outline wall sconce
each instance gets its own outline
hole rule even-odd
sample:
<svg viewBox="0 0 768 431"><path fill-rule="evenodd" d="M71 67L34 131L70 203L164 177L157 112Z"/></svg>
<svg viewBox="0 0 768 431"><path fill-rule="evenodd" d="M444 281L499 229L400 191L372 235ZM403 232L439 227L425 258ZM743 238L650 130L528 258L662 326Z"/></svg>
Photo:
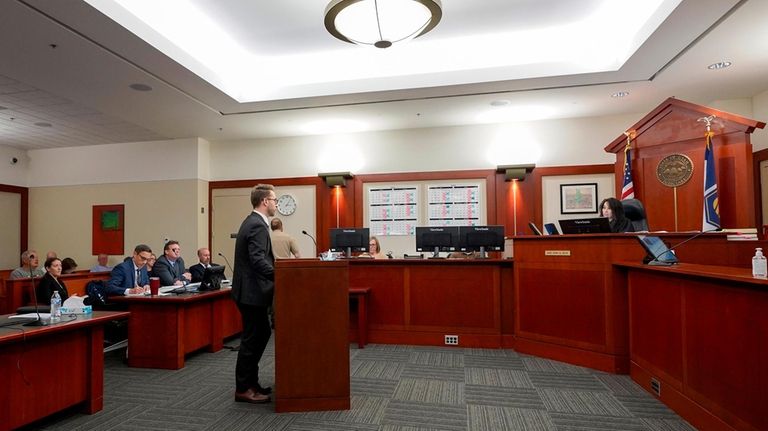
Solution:
<svg viewBox="0 0 768 431"><path fill-rule="evenodd" d="M346 179L352 179L354 176L349 172L337 172L335 173L319 173L318 176L322 178L329 187L346 187Z"/></svg>
<svg viewBox="0 0 768 431"><path fill-rule="evenodd" d="M526 174L530 173L535 169L535 164L523 164L519 165L503 165L497 166L496 171L499 173L505 173L505 181L510 181L514 180L523 181L525 178Z"/></svg>

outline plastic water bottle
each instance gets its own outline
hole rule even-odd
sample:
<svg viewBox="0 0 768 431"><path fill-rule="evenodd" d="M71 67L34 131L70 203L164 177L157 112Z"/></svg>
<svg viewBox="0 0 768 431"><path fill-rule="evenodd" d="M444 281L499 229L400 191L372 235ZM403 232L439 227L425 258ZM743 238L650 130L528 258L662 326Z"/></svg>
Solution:
<svg viewBox="0 0 768 431"><path fill-rule="evenodd" d="M766 260L766 258L763 254L762 248L756 248L755 254L752 260L752 271L753 277L758 278L768 278L768 266Z"/></svg>
<svg viewBox="0 0 768 431"><path fill-rule="evenodd" d="M58 291L54 291L54 292L51 298L50 309L50 313L51 321L58 321L61 317L61 297Z"/></svg>

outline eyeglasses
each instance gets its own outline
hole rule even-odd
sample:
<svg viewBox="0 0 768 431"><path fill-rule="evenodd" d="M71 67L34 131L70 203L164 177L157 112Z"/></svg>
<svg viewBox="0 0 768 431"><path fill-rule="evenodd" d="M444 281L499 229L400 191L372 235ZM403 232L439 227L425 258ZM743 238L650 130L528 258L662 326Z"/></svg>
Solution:
<svg viewBox="0 0 768 431"><path fill-rule="evenodd" d="M37 257L35 255L31 255L30 254L29 259L34 259Z"/></svg>

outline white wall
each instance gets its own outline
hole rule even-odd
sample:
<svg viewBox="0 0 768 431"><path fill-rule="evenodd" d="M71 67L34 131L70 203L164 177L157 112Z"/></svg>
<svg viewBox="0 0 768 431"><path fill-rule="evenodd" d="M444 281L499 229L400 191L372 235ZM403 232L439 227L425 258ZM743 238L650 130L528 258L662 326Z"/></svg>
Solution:
<svg viewBox="0 0 768 431"><path fill-rule="evenodd" d="M201 156L198 150L201 140L197 138L116 144L80 147L58 148L29 151L29 187L138 182L160 180L197 179Z"/></svg>
<svg viewBox="0 0 768 431"><path fill-rule="evenodd" d="M615 156L604 152L603 148L632 124L641 118L643 114L554 120L498 125L486 125L370 132L333 136L315 136L239 141L211 141L211 180L315 176L320 172L350 171L355 174L479 169L494 168L498 165L529 162L532 152L541 154L535 161L538 166L551 166L613 163Z"/></svg>
<svg viewBox="0 0 768 431"><path fill-rule="evenodd" d="M766 91L757 95L752 98L752 108L754 119L764 122L768 122L768 91ZM754 133L751 136L751 142L753 146L753 151L759 151L768 148L768 130L764 129L756 129Z"/></svg>
<svg viewBox="0 0 768 431"><path fill-rule="evenodd" d="M5 184L25 187L29 184L27 182L29 166L28 159L26 152L21 150L0 145L0 184ZM14 157L18 160L15 164L11 163Z"/></svg>

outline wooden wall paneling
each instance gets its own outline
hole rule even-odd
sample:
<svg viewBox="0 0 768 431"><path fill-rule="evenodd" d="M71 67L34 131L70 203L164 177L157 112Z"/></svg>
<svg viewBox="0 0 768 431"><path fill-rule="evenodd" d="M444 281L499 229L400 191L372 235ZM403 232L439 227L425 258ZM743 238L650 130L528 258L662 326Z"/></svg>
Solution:
<svg viewBox="0 0 768 431"><path fill-rule="evenodd" d="M368 302L368 329L392 329L401 330L405 328L405 294L404 290L405 280L405 264L399 265L381 265L376 262L370 262L354 261L350 267L349 278L350 287L370 287Z"/></svg>
<svg viewBox="0 0 768 431"><path fill-rule="evenodd" d="M764 408L768 405L768 372L764 371L768 363L768 353L762 347L768 339L768 320L764 317L768 304L768 293L721 283L700 283L693 280L686 280L683 292L685 300L683 305L685 346L686 394L695 401L721 417L727 417L739 425L752 424L758 429L768 429L768 417Z"/></svg>
<svg viewBox="0 0 768 431"><path fill-rule="evenodd" d="M632 319L630 326L630 343L631 361L658 376L662 376L667 384L672 384L678 391L682 390L684 378L683 335L683 306L682 287L667 279L651 274L633 273L629 283L629 306Z"/></svg>
<svg viewBox="0 0 768 431"><path fill-rule="evenodd" d="M668 154L684 153L692 160L694 168L691 180L686 184L677 188L678 200L678 231L700 229L703 207L703 163L706 127L697 119L714 114L718 119L711 130L716 134L713 139L714 155L718 182L721 223L724 228L736 228L753 227L755 223L754 199L752 149L749 136L756 128L765 128L765 123L670 97L642 119L627 129L636 131L636 135L632 142L633 160L644 160L641 170L633 170L633 177L636 191L635 196L646 203L651 229L675 231L674 205L669 205L674 190L662 185L656 177L655 170L660 160ZM622 134L605 147L606 152L616 153L616 178L620 178L623 170L623 152L626 140ZM741 193L745 193L751 199L744 200Z"/></svg>

